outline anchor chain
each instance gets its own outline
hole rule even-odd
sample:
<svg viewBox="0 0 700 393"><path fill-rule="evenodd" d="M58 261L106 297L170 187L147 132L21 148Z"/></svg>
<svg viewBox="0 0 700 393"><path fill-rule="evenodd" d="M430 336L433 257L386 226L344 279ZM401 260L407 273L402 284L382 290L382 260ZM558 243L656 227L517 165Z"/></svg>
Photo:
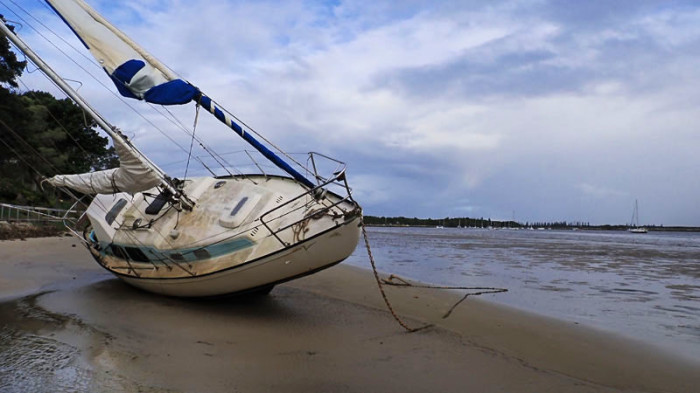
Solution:
<svg viewBox="0 0 700 393"><path fill-rule="evenodd" d="M382 280L384 284L394 286L436 289L459 290L481 290L478 292L464 294L466 295L455 303L442 317L443 319L447 318L460 303L470 296L476 296L484 294L490 294L506 292L509 290L505 288L485 287L448 286L443 286L419 284L413 284L398 276L391 274L388 279L384 279Z"/></svg>
<svg viewBox="0 0 700 393"><path fill-rule="evenodd" d="M394 318L404 329L410 333L425 329L429 327L433 326L433 324L428 324L420 327L414 328L409 327L396 313L393 308L386 294L382 285L382 282L379 276L373 256L371 250L363 219L361 222L362 235L363 234L365 244L368 254L371 265L373 270L374 276L381 294L386 305L391 314Z"/></svg>
<svg viewBox="0 0 700 393"><path fill-rule="evenodd" d="M449 286L445 286L421 284L413 284L398 276L392 274L386 279L380 279L372 253L364 223L364 221L361 221L362 232L365 244L374 275L376 281L381 294L388 309L394 318L403 328L409 332L414 332L428 328L433 326L433 324L427 324L423 326L415 328L409 327L395 312L384 290L383 285L406 287L435 289L462 290L479 290L479 292L471 292L466 294L449 309L442 317L444 319L450 316L456 307L470 296L476 296L484 294L490 294L508 292L507 288L483 287Z"/></svg>

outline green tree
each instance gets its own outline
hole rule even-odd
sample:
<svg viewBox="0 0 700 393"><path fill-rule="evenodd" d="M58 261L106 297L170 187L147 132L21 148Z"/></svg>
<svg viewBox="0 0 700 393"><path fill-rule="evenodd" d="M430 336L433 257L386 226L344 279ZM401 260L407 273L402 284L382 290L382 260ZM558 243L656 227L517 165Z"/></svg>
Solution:
<svg viewBox="0 0 700 393"><path fill-rule="evenodd" d="M55 171L48 171L48 175L53 175L57 173L80 173L104 169L118 165L118 161L113 148L107 148L109 138L100 136L95 129L96 125L93 119L87 117L81 109L69 99L58 100L48 93L44 92L28 92L23 95L27 106L32 113L33 122L32 139L36 145L41 145L40 151L52 159L52 164Z"/></svg>
<svg viewBox="0 0 700 393"><path fill-rule="evenodd" d="M18 61L6 37L0 37L0 200L13 202L34 204L51 203L52 198L50 194L41 192L39 185L44 176L48 177L61 173L67 174L87 172L117 166L118 162L114 149L108 146L109 139L96 133L94 121L88 119L80 108L68 99L57 99L48 93L33 91L22 93L16 92L17 82L27 62Z"/></svg>
<svg viewBox="0 0 700 393"><path fill-rule="evenodd" d="M14 91L18 86L17 79L23 72L26 62L18 60L16 54L11 51L10 43L5 36L0 36L0 180L0 199L5 200L14 200L24 180L22 175L25 171L26 166L15 152L19 146L12 138L10 130L22 129L27 118L27 111L21 100ZM12 26L8 27L13 30Z"/></svg>
<svg viewBox="0 0 700 393"><path fill-rule="evenodd" d="M6 84L13 88L17 88L18 86L16 80L19 77L26 66L26 61L19 61L15 53L11 51L10 42L4 35L0 34L1 38L0 39L0 84ZM13 26L9 26L10 31L14 31Z"/></svg>

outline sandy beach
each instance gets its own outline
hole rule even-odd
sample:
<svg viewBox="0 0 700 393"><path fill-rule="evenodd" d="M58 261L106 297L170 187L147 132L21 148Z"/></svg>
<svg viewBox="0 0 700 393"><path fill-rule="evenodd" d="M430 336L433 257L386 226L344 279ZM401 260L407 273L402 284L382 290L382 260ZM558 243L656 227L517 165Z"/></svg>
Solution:
<svg viewBox="0 0 700 393"><path fill-rule="evenodd" d="M318 274L278 286L266 297L191 301L148 294L126 285L99 267L73 238L44 238L0 242L0 392L468 392L692 392L700 382L700 367L648 345L582 327L569 322L550 319L471 298L460 304L447 320L441 317L463 294L415 288L386 287L395 309L412 326L435 325L415 333L406 333L387 312L370 271L341 264Z"/></svg>

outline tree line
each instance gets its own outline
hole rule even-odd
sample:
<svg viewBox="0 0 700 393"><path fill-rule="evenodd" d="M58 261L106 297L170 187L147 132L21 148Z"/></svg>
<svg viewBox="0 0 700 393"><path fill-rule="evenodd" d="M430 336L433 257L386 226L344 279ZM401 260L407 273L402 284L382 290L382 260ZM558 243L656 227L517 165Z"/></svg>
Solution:
<svg viewBox="0 0 700 393"><path fill-rule="evenodd" d="M20 61L11 49L10 42L3 35L0 39L0 201L25 205L60 206L61 194L55 190L41 191L41 181L56 174L68 174L88 172L118 166L118 159L113 148L108 146L108 138L100 136L95 129L96 125L93 120L88 118L78 106L68 99L57 99L47 92L35 91L20 91L18 80L27 66L27 61Z"/></svg>
<svg viewBox="0 0 700 393"><path fill-rule="evenodd" d="M411 218L401 216L397 217L390 217L365 215L363 218L365 224L372 226L414 226L435 227L439 226L448 227L454 227L501 228L517 228L523 225L513 221L499 221L488 218L455 217L435 218L419 218L415 217Z"/></svg>
<svg viewBox="0 0 700 393"><path fill-rule="evenodd" d="M369 226L403 226L426 227L436 227L455 228L459 227L472 228L487 228L502 229L506 228L517 229L544 229L567 230L577 229L586 230L604 230L623 231L628 229L630 225L622 224L609 224L593 225L588 222L546 221L530 222L502 221L494 220L487 218L454 217L436 218L410 218L402 216L394 217L365 215L363 218L365 224ZM649 231L673 231L700 232L700 227L653 225L644 225Z"/></svg>

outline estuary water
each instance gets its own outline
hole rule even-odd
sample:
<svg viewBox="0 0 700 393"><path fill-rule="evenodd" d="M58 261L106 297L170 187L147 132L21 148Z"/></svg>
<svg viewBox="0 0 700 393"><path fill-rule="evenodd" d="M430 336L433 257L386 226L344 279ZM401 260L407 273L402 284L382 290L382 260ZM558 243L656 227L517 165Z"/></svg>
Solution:
<svg viewBox="0 0 700 393"><path fill-rule="evenodd" d="M652 232L645 234L611 231L500 230L450 228L370 227L368 233L377 268L383 272L422 282L454 286L506 287L509 292L482 296L482 299L612 332L647 342L690 359L700 361L700 233ZM365 268L370 266L363 241L346 263Z"/></svg>

